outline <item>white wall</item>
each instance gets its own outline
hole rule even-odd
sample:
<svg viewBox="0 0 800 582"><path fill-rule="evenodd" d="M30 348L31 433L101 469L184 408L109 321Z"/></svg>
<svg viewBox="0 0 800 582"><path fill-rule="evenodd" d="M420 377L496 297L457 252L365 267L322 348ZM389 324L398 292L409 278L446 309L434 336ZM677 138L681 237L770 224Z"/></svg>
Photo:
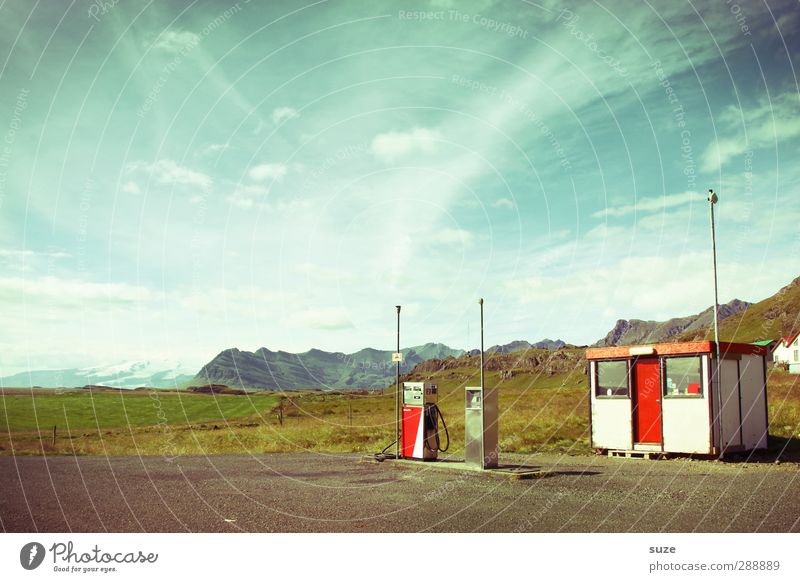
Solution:
<svg viewBox="0 0 800 582"><path fill-rule="evenodd" d="M721 417L722 427L723 447L741 445L740 435L739 396L738 386L739 376L738 368L739 362L735 359L723 359L720 372L721 382L721 395L722 410Z"/></svg>
<svg viewBox="0 0 800 582"><path fill-rule="evenodd" d="M762 356L752 355L744 355L740 361L741 394L742 434L745 447L748 449L767 448L767 422L765 410L764 369L764 361Z"/></svg>
<svg viewBox="0 0 800 582"><path fill-rule="evenodd" d="M708 356L702 356L702 367L703 373L702 388L703 398L675 397L671 398L662 396L663 447L665 452L711 454L711 441L709 419L709 393Z"/></svg>
<svg viewBox="0 0 800 582"><path fill-rule="evenodd" d="M599 398L595 397L596 385L596 362L592 361L590 365L591 415L591 446L595 448L632 450L632 431L631 402L629 398Z"/></svg>
<svg viewBox="0 0 800 582"><path fill-rule="evenodd" d="M800 364L800 335L788 346L784 346L782 339L773 352L773 361L778 362L783 362L791 364ZM795 357L795 351L799 351L797 359Z"/></svg>

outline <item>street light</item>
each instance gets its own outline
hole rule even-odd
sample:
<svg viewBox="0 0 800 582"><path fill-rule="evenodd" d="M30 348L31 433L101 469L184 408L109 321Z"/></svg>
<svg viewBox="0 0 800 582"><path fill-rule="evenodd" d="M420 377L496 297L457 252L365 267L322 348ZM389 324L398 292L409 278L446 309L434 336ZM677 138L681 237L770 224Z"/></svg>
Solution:
<svg viewBox="0 0 800 582"><path fill-rule="evenodd" d="M718 202L719 198L713 189L708 189L709 194L708 199L710 206L710 219L712 252L714 300L713 309L715 350L716 362L714 374L712 378L716 379L717 391L718 412L717 417L717 426L719 453L718 458L722 458L723 454L722 431L721 427L722 407L720 383L720 371L721 367L719 337L719 323L718 310L719 306L718 295L718 282L716 253L714 205Z"/></svg>
<svg viewBox="0 0 800 582"><path fill-rule="evenodd" d="M400 361L398 356L396 363L396 379L395 402L395 422L396 430L395 453L395 459L400 459L400 426L399 411L400 389ZM401 305L396 305L397 319L397 336L396 353L400 355L400 319Z"/></svg>
<svg viewBox="0 0 800 582"><path fill-rule="evenodd" d="M478 302L480 306L480 384L482 391L484 388L484 324L483 311L484 299L480 298Z"/></svg>

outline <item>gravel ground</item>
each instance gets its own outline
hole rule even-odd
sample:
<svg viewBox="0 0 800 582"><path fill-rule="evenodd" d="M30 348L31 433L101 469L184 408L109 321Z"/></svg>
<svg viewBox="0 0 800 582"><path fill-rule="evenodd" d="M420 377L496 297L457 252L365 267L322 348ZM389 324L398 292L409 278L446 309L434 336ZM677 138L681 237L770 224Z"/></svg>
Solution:
<svg viewBox="0 0 800 582"><path fill-rule="evenodd" d="M250 456L187 456L169 461L161 457L0 457L0 529L7 531L67 532L237 532L486 531L497 532L694 532L800 532L800 465L703 461L680 459L652 461L585 456L534 455L527 457L503 455L503 463L519 463L548 470L546 478L515 480L420 463L364 462L360 455L299 453Z"/></svg>

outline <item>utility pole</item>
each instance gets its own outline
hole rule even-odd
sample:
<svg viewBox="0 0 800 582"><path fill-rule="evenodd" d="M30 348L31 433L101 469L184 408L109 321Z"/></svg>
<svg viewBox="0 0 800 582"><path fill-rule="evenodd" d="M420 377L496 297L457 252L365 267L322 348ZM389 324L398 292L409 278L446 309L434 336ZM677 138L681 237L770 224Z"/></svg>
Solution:
<svg viewBox="0 0 800 582"><path fill-rule="evenodd" d="M723 458L722 425L722 408L720 378L721 361L720 357L719 334L719 324L718 309L719 305L718 294L718 282L716 252L714 205L718 202L719 198L713 189L709 189L710 217L712 252L713 277L714 299L713 309L714 325L715 356L716 362L712 378L716 380L717 389L716 394L718 405L717 426L719 453L718 458Z"/></svg>
<svg viewBox="0 0 800 582"><path fill-rule="evenodd" d="M481 297L478 302L480 307L480 385L483 391L485 387L484 384L484 318L483 309L484 301Z"/></svg>
<svg viewBox="0 0 800 582"><path fill-rule="evenodd" d="M400 362L398 358L396 362L396 378L395 401L395 424L396 428L395 455L395 459L400 459L400 420L399 416L400 388ZM397 319L397 336L396 353L400 354L400 319L401 305L396 305Z"/></svg>

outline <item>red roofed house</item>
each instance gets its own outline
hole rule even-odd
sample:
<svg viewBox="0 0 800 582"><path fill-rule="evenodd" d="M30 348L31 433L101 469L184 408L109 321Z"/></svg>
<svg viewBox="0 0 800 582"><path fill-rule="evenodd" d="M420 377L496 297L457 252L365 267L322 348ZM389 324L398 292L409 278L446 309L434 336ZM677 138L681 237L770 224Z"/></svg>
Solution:
<svg viewBox="0 0 800 582"><path fill-rule="evenodd" d="M800 331L791 336L782 337L779 341L777 346L773 352L773 361L776 363L782 363L787 364L790 372L800 374Z"/></svg>
<svg viewBox="0 0 800 582"><path fill-rule="evenodd" d="M589 348L586 353L589 369L590 409L590 438L592 448L610 455L631 454L672 453L715 455L767 448L766 347L749 344L720 342L719 382L716 377L716 344L709 341L638 346Z"/></svg>

